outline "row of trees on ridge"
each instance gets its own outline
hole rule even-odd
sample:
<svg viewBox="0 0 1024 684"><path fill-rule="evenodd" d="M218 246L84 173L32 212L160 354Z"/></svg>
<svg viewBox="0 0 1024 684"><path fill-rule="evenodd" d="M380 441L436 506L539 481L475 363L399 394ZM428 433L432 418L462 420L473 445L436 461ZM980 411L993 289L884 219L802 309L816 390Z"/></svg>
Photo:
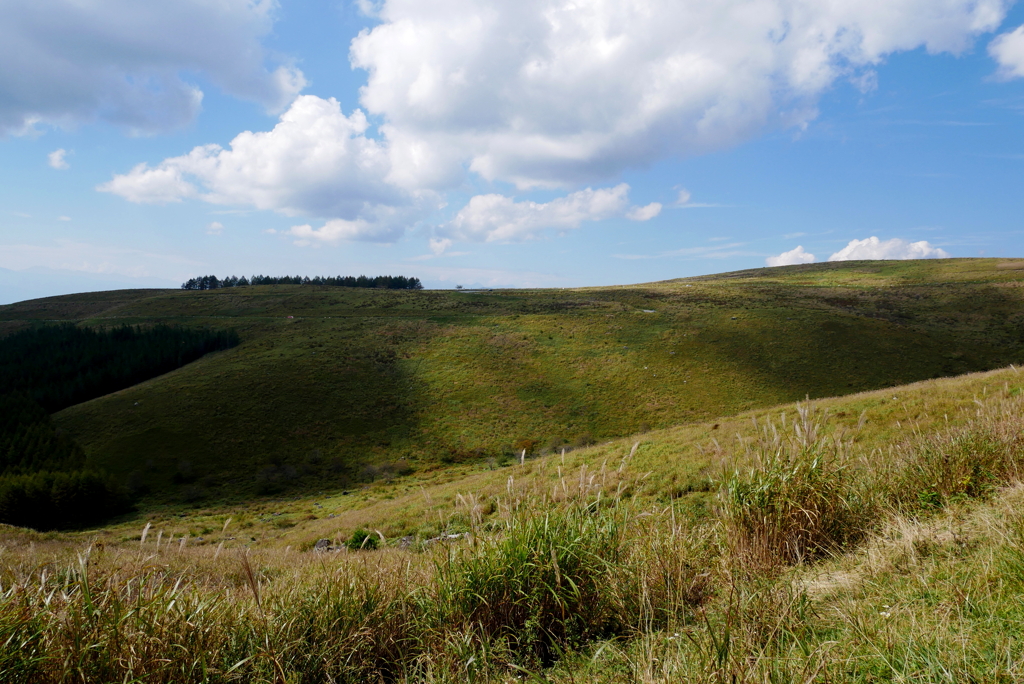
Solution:
<svg viewBox="0 0 1024 684"><path fill-rule="evenodd" d="M318 276L314 277L290 276L274 277L254 274L251 278L232 276L220 279L212 274L190 279L181 285L182 290L207 290L254 285L276 285L281 284L330 286L341 287L418 290L424 289L419 278L402 276L382 276L368 277L364 275L356 276Z"/></svg>

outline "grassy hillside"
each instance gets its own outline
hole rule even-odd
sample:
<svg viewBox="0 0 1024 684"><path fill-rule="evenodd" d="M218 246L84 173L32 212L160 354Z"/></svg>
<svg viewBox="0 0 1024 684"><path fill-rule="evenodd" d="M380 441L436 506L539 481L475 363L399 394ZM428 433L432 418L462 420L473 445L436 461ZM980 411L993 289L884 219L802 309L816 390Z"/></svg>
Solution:
<svg viewBox="0 0 1024 684"><path fill-rule="evenodd" d="M301 490L320 491L414 468L504 462L515 449L554 450L682 423L691 423L804 398L839 395L1000 366L1024 360L1023 261L986 260L851 262L757 270L626 287L488 292L353 290L304 286L267 286L200 292L139 290L57 297L0 307L0 330L12 330L43 320L77 321L85 325L172 323L237 329L243 344L145 383L62 411L54 419L85 447L90 462L116 473L155 501L212 501Z"/></svg>
<svg viewBox="0 0 1024 684"><path fill-rule="evenodd" d="M46 535L0 529L0 677L7 681L279 682L362 681L501 682L524 679L554 682L876 682L1021 681L1024 658L1024 544L1019 477L1024 463L1024 373L1011 368L795 405L783 405L532 460L493 470L471 463L369 486L359 493L199 511L188 517L154 515L147 521L87 534ZM376 551L313 552L309 546L318 536L342 542L361 526L384 537ZM459 541L425 543L425 535L470 532Z"/></svg>
<svg viewBox="0 0 1024 684"><path fill-rule="evenodd" d="M79 539L100 539L111 547L137 540L141 526L150 523L154 533L208 547L223 543L225 548L308 549L320 538L339 544L359 528L378 530L392 544L409 535L422 541L443 534L468 532L470 510L484 511L484 523L499 510L511 487L553 500L564 498L563 481L572 489L600 482L603 489L624 494L641 505L663 507L671 502L678 511L698 518L708 515L717 504L717 486L742 459L746 446L759 438L760 428L772 422L781 430L783 415L791 428L797 406L790 404L752 410L738 415L657 430L580 449L498 465L492 462L453 464L343 489L233 503L208 501L190 508L156 508L99 532L81 533ZM887 389L817 400L812 405L819 419L826 416L819 433L824 438L852 439L858 453L884 458L901 445L912 443L920 436L967 425L977 418L980 403L1008 396L1017 400L1024 391L1024 369L1002 369L994 371L932 380Z"/></svg>

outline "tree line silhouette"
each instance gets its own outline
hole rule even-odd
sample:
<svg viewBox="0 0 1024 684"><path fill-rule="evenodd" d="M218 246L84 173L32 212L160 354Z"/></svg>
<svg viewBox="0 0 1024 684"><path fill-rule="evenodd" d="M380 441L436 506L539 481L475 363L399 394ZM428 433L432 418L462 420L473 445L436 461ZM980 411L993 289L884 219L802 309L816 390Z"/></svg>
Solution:
<svg viewBox="0 0 1024 684"><path fill-rule="evenodd" d="M107 330L95 330L62 323L23 330L0 339L0 522L44 530L90 526L131 509L131 501L124 488L110 475L88 466L81 446L54 425L49 413L129 386L184 365L209 352L236 346L240 340L234 331L193 330L174 326L160 325L145 329L126 325Z"/></svg>
<svg viewBox="0 0 1024 684"><path fill-rule="evenodd" d="M275 285L279 284L333 286L340 287L421 290L423 286L418 278L402 276L382 276L368 277L364 275L356 276L318 276L314 277L290 276L274 277L254 274L251 278L232 276L220 279L212 274L190 279L181 285L182 290L207 290L254 285Z"/></svg>

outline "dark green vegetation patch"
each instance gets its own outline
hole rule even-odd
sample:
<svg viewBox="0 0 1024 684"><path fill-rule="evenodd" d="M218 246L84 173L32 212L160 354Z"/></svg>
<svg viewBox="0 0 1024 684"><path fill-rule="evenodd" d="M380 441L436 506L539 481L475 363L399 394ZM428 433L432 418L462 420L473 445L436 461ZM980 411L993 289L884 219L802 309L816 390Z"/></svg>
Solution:
<svg viewBox="0 0 1024 684"><path fill-rule="evenodd" d="M196 330L164 325L145 328L123 325L107 330L78 327L70 323L24 329L0 340L0 386L6 391L22 391L51 412L116 391L178 368L212 351L226 349L239 344L238 334L233 331Z"/></svg>
<svg viewBox="0 0 1024 684"><path fill-rule="evenodd" d="M47 470L69 470L83 467L85 460L85 452L66 432L55 429L47 412L36 402L23 393L0 394L0 475L17 475Z"/></svg>
<svg viewBox="0 0 1024 684"><path fill-rule="evenodd" d="M207 290L255 285L305 285L385 289L402 289L421 290L423 286L418 278L402 276L382 276L368 277L364 275L356 276L317 276L313 277L291 276L276 277L272 276L254 275L250 278L231 276L220 279L212 274L190 279L181 285L182 290Z"/></svg>
<svg viewBox="0 0 1024 684"><path fill-rule="evenodd" d="M161 324L145 329L124 325L108 330L83 328L66 323L23 329L0 340L0 522L43 529L62 529L94 525L131 508L124 486L97 464L87 464L85 452L68 432L54 425L49 413L118 390L182 366L211 351L228 348L239 343L236 332L190 330Z"/></svg>
<svg viewBox="0 0 1024 684"><path fill-rule="evenodd" d="M85 452L66 432L55 427L46 411L37 403L22 393L0 394L0 523L31 527L38 529L66 529L93 525L130 509L130 502L122 487L111 476L85 468Z"/></svg>

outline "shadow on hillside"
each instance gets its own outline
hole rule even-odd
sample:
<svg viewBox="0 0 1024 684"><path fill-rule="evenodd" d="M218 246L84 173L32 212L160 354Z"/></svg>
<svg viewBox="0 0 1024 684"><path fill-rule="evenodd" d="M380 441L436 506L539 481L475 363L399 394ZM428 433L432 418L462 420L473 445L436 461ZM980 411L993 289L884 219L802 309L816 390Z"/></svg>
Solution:
<svg viewBox="0 0 1024 684"><path fill-rule="evenodd" d="M970 372L988 370L1020 362L1024 355L1024 332L1021 326L1020 303L1014 291L981 284L892 288L871 292L869 296L844 296L835 290L820 289L821 296L806 297L803 302L790 297L787 308L767 308L738 312L715 333L714 353L722 363L731 365L773 387L782 401L846 394Z"/></svg>
<svg viewBox="0 0 1024 684"><path fill-rule="evenodd" d="M583 293L429 294L430 310L403 311L427 305L415 297L366 292L343 296L314 292L290 302L275 294L272 305L297 311L300 303L319 315L258 317L247 311L251 334L243 335L243 345L139 386L75 407L57 416L58 423L80 437L93 462L113 470L152 501L200 503L353 487L380 477L389 478L419 464L482 458L481 445L509 444L520 438L609 438L652 427L800 399L844 394L1005 365L1020 360L1021 335L1015 314L1020 308L1012 290L971 284L934 288L874 288L848 295L825 289L780 289L776 300L767 289L750 290L745 299L726 292L678 293L634 288ZM478 313L503 315L505 329L528 331L559 313L566 328L589 325L605 347L556 349L556 341L535 331L502 337L490 324L481 326L471 357L434 358L429 388L419 365L423 347L461 327L481 325ZM660 338L672 328L699 328L685 343L698 346L717 398L695 396L686 408L681 400L697 383L667 373L635 383L648 363L633 354L667 352L681 337ZM661 319L637 336L638 350L606 343L612 313L630 315L642 308L658 308ZM447 369L472 362L476 393L461 395L449 391ZM204 307L240 305L210 296L200 299ZM717 382L718 372L741 380L727 387ZM629 378L605 371L615 363ZM538 319L514 320L521 314L540 314ZM691 320L691 312L700 310L700 325ZM603 385L585 373L602 374ZM750 396L725 396L734 389Z"/></svg>

